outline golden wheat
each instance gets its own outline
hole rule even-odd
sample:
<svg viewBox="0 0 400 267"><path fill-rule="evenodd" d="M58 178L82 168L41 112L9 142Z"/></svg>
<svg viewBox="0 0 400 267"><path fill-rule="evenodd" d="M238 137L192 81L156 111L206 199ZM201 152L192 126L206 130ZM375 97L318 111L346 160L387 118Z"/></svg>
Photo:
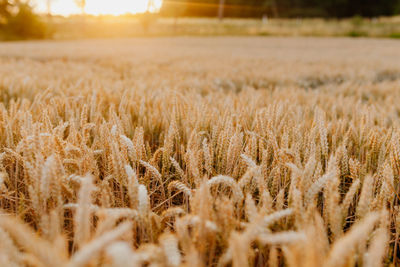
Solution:
<svg viewBox="0 0 400 267"><path fill-rule="evenodd" d="M392 266L398 265L400 222L399 194L400 160L400 114L399 110L400 52L396 41L304 38L181 38L55 42L0 43L0 265L7 266L309 266Z"/></svg>

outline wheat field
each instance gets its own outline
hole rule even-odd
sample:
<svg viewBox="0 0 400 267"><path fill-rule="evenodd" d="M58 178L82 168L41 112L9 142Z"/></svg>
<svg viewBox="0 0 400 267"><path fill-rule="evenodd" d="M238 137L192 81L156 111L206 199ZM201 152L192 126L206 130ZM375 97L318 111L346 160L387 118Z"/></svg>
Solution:
<svg viewBox="0 0 400 267"><path fill-rule="evenodd" d="M400 211L399 207L400 145L400 44L394 40L310 38L179 37L109 40L16 42L0 43L0 266L235 266L304 266L396 266L399 262Z"/></svg>

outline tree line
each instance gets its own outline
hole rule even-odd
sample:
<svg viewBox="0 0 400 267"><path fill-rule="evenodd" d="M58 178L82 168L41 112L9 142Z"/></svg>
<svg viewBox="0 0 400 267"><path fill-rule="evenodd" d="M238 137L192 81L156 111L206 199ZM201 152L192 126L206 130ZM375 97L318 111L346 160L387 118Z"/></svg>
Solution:
<svg viewBox="0 0 400 267"><path fill-rule="evenodd" d="M161 10L161 14L167 16L195 16L212 17L216 16L225 17L259 17L263 16L278 17L334 17L339 18L356 16L373 17L394 15L400 13L400 0L164 0L163 6Z"/></svg>
<svg viewBox="0 0 400 267"><path fill-rule="evenodd" d="M270 17L296 18L303 17L324 17L329 18L334 17L338 18L358 16L368 17L387 16L400 14L400 0L163 0L163 4L159 15L170 17L256 17L260 18L265 16ZM31 0L0 0L0 40L9 39L18 39L45 38L51 36L53 31L44 18L34 13ZM74 0L75 4L81 9L81 12L84 16L85 10L86 0ZM151 18L156 15L149 13L141 15L146 28ZM51 5L54 0L46 0L49 21L51 18ZM150 7L153 0L148 0Z"/></svg>

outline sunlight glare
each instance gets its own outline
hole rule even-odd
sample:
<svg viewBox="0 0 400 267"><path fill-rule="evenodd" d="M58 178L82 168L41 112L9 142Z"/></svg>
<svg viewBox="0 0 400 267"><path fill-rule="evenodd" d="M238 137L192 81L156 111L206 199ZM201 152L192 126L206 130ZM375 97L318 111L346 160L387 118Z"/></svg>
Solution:
<svg viewBox="0 0 400 267"><path fill-rule="evenodd" d="M136 14L137 13L143 13L147 11L154 12L159 11L162 5L162 0L111 0L87 0L85 10L86 13L92 15L120 15L128 13ZM79 14L80 12L79 8L75 4L74 0L53 0L51 10L53 14L62 15L67 16L73 14ZM37 0L36 3L37 9L41 12L46 12L46 0Z"/></svg>

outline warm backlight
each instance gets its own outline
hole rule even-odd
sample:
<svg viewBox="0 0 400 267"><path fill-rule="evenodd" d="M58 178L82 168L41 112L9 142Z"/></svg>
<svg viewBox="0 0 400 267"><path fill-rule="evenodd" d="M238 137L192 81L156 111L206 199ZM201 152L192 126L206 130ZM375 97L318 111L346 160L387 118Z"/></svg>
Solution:
<svg viewBox="0 0 400 267"><path fill-rule="evenodd" d="M158 11L161 7L162 3L162 0L87 0L86 2L85 13L93 15L119 15L129 13L142 13L147 11L154 12ZM52 0L51 5L51 11L53 14L66 15L76 14L82 12L76 5L74 0ZM48 0L37 0L37 9L43 12L47 12L46 1Z"/></svg>

